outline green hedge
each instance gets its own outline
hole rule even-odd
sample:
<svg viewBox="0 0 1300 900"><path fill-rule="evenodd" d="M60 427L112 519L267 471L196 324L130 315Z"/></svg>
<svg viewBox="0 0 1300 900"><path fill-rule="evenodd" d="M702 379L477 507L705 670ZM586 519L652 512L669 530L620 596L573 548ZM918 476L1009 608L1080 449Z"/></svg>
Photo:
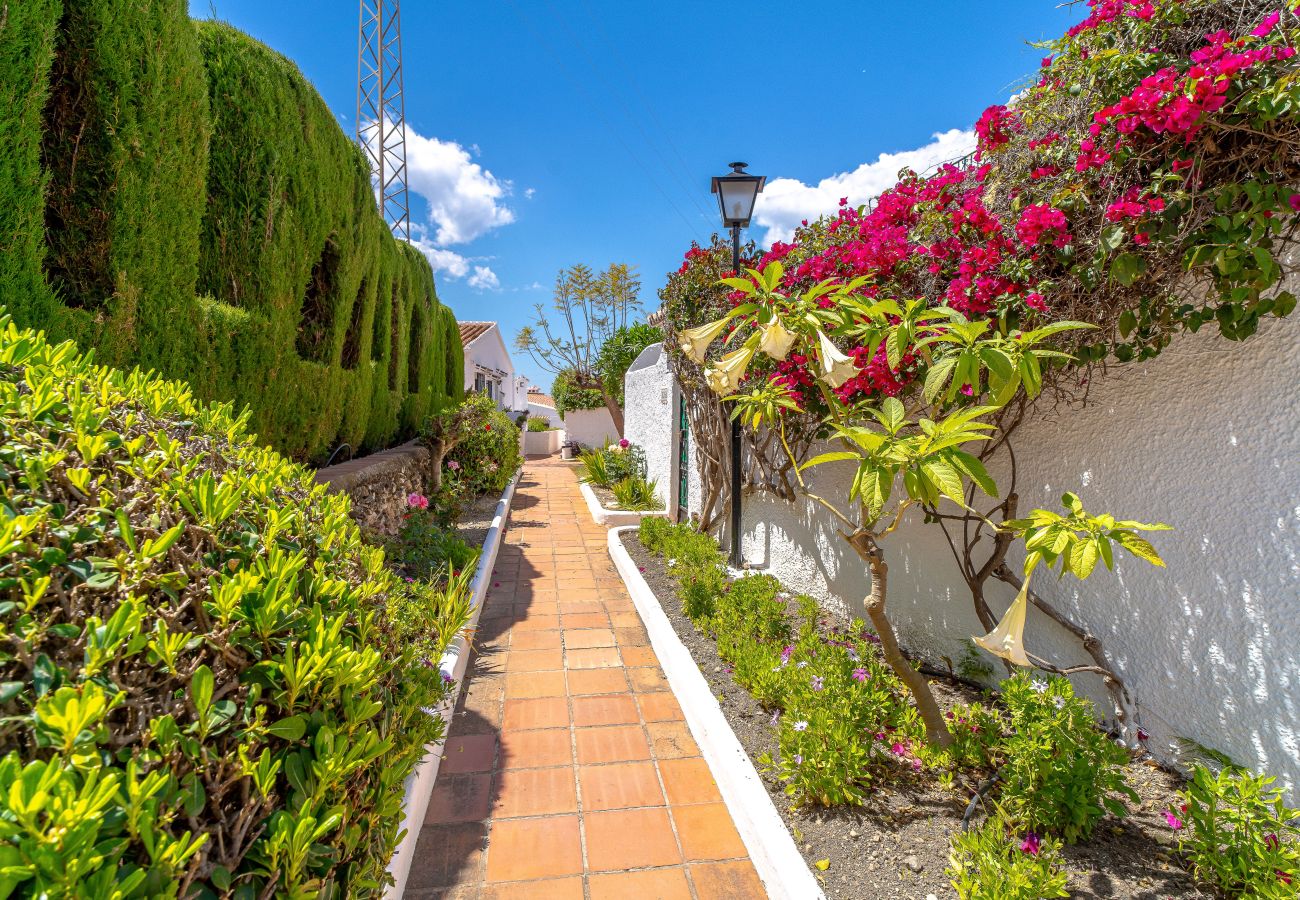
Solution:
<svg viewBox="0 0 1300 900"><path fill-rule="evenodd" d="M460 346L453 315L437 301L431 269L420 253L393 239L375 207L364 156L292 62L225 24L191 21L181 0L79 0L63 9L49 0L27 7L2 32L0 116L7 170L12 140L14 168L0 187L16 201L0 220L5 265L0 270L0 300L21 322L96 348L105 363L146 367L191 383L200 396L250 406L252 427L269 443L294 458L320 460L341 442L357 450L378 447L413 433L426 415L462 394ZM48 241L38 239L43 218Z"/></svg>
<svg viewBox="0 0 1300 900"><path fill-rule="evenodd" d="M425 712L447 696L436 662L469 618L469 572L444 584L399 578L361 537L345 495L330 493L308 471L253 440L229 404L198 404L185 384L94 365L69 342L56 346L0 317L0 631L0 896L95 897L377 897L400 827L404 779L446 726Z"/></svg>

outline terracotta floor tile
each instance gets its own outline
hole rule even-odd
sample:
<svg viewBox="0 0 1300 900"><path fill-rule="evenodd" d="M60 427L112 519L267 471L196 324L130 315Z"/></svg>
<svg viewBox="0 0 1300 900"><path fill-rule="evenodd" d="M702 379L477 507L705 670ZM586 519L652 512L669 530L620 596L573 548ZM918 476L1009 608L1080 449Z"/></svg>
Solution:
<svg viewBox="0 0 1300 900"><path fill-rule="evenodd" d="M513 650L507 655L505 668L508 673L550 670L557 670L563 668L563 653L559 650Z"/></svg>
<svg viewBox="0 0 1300 900"><path fill-rule="evenodd" d="M583 881L581 877L569 877L567 878L485 885L481 893L482 900L584 900Z"/></svg>
<svg viewBox="0 0 1300 900"><path fill-rule="evenodd" d="M510 674L507 679L505 695L507 699L549 697L563 697L566 693L565 673L561 671L537 671L514 673Z"/></svg>
<svg viewBox="0 0 1300 900"><path fill-rule="evenodd" d="M646 808L592 813L586 816L586 838L588 865L591 871L622 871L627 869L678 864L681 860L681 855L665 808ZM489 850L489 878L491 873L492 856Z"/></svg>
<svg viewBox="0 0 1300 900"><path fill-rule="evenodd" d="M573 768L566 766L558 768L514 769L498 773L492 810L494 818L559 814L578 811ZM723 857L695 857L713 859Z"/></svg>
<svg viewBox="0 0 1300 900"><path fill-rule="evenodd" d="M438 778L428 804L424 821L426 825L437 825L461 822L479 821L487 818L490 807L490 773L472 773Z"/></svg>
<svg viewBox="0 0 1300 900"><path fill-rule="evenodd" d="M571 600L559 602L559 611L562 617L567 617L588 614L606 615L605 606L599 602L589 601L578 601Z"/></svg>
<svg viewBox="0 0 1300 900"><path fill-rule="evenodd" d="M690 872L700 900L751 900L768 896L752 864L748 861L700 864L690 866Z"/></svg>
<svg viewBox="0 0 1300 900"><path fill-rule="evenodd" d="M455 774L490 771L494 765L497 743L496 736L492 734L476 734L449 737L446 742L438 773Z"/></svg>
<svg viewBox="0 0 1300 900"><path fill-rule="evenodd" d="M610 628L610 620L607 614L595 612L585 613L561 614L561 627L566 630L575 629Z"/></svg>
<svg viewBox="0 0 1300 900"><path fill-rule="evenodd" d="M627 675L634 691L641 693L661 692L670 690L668 683L661 670L657 667L639 667L626 669Z"/></svg>
<svg viewBox="0 0 1300 900"><path fill-rule="evenodd" d="M648 723L645 727L649 738L654 757L658 759L667 759L698 756L700 751L685 722L669 721Z"/></svg>
<svg viewBox="0 0 1300 900"><path fill-rule="evenodd" d="M693 900L683 867L591 875L589 881L591 900L670 900Z"/></svg>
<svg viewBox="0 0 1300 900"><path fill-rule="evenodd" d="M542 630L538 631L525 631L512 635L509 646L511 652L560 650L562 647L561 634L560 630Z"/></svg>
<svg viewBox="0 0 1300 900"><path fill-rule="evenodd" d="M646 630L640 626L632 627L618 627L614 628L617 644L621 646L629 647L640 646L648 646L650 642Z"/></svg>
<svg viewBox="0 0 1300 900"><path fill-rule="evenodd" d="M684 719L680 706L671 692L661 692L659 693L645 693L636 695L641 712L646 722L680 720Z"/></svg>
<svg viewBox="0 0 1300 900"><path fill-rule="evenodd" d="M624 664L630 667L659 666L659 661L653 650L647 646L632 646L621 648Z"/></svg>
<svg viewBox="0 0 1300 900"><path fill-rule="evenodd" d="M530 615L516 622L512 627L514 631L553 630L559 628L559 616L555 614L539 615Z"/></svg>
<svg viewBox="0 0 1300 900"><path fill-rule="evenodd" d="M507 731L562 727L569 724L568 706L564 698L539 698L537 699L512 699L506 701L502 728Z"/></svg>
<svg viewBox="0 0 1300 900"><path fill-rule="evenodd" d="M707 861L743 858L748 855L745 846L736 829L727 807L722 802L687 806L673 807L672 816L676 824L681 846L686 859L690 861Z"/></svg>
<svg viewBox="0 0 1300 900"><path fill-rule="evenodd" d="M493 823L488 844L486 878L490 882L546 878L581 874L583 866L578 816L556 816L542 818L505 820Z"/></svg>
<svg viewBox="0 0 1300 900"><path fill-rule="evenodd" d="M457 825L425 826L421 830L412 860L406 888L413 894L421 890L440 888L462 883L477 883L483 879L483 850L486 840L487 826L481 823L466 823Z"/></svg>
<svg viewBox="0 0 1300 900"><path fill-rule="evenodd" d="M547 767L572 764L573 758L571 733L567 727L535 730L503 732L500 738L500 752L499 769L509 769Z"/></svg>
<svg viewBox="0 0 1300 900"><path fill-rule="evenodd" d="M580 727L607 725L630 724L638 722L637 709L631 694L616 694L572 698L574 725Z"/></svg>
<svg viewBox="0 0 1300 900"><path fill-rule="evenodd" d="M650 746L643 728L639 725L627 725L595 728L580 728L575 731L578 764L583 765L650 759Z"/></svg>
<svg viewBox="0 0 1300 900"><path fill-rule="evenodd" d="M610 610L609 616L612 624L615 628L631 628L644 627L640 615L634 611L624 612L614 611Z"/></svg>
<svg viewBox="0 0 1300 900"><path fill-rule="evenodd" d="M579 777L584 811L620 809L663 805L664 801L659 779L653 763L647 762L629 762L606 765L579 766Z"/></svg>
<svg viewBox="0 0 1300 900"><path fill-rule="evenodd" d="M565 629L563 633L563 640L566 648L571 650L597 648L612 648L615 644L614 632L610 629L604 628L602 629L581 629L573 630Z"/></svg>
<svg viewBox="0 0 1300 900"><path fill-rule="evenodd" d="M564 652L564 662L567 669L597 669L620 666L621 662L618 649L613 647L600 647L589 649L569 649Z"/></svg>
<svg viewBox="0 0 1300 900"><path fill-rule="evenodd" d="M628 693L629 687L624 670L620 668L608 669L570 669L567 673L568 693L574 696L616 693Z"/></svg>
<svg viewBox="0 0 1300 900"><path fill-rule="evenodd" d="M673 806L718 802L722 799L707 763L700 756L690 758L661 760L659 766L669 801Z"/></svg>

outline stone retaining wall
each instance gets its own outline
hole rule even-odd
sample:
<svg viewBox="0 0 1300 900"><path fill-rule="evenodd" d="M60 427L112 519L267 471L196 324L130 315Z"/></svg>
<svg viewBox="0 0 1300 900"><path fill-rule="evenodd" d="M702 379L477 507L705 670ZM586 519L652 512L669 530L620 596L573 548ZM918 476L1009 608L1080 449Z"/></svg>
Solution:
<svg viewBox="0 0 1300 900"><path fill-rule="evenodd" d="M370 531L391 535L400 529L403 515L408 507L407 496L412 493L425 493L432 471L432 459L430 451L415 440L394 448L319 470L315 477L317 482L328 484L331 491L347 493L353 500L353 516L362 527Z"/></svg>

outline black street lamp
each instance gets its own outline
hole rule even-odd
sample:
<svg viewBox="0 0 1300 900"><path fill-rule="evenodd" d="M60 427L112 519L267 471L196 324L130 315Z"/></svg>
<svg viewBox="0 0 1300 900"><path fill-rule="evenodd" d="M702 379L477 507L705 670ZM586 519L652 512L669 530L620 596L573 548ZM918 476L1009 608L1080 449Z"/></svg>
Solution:
<svg viewBox="0 0 1300 900"><path fill-rule="evenodd" d="M766 178L745 173L746 162L732 162L730 174L712 178L711 192L717 195L724 226L731 229L733 250L733 275L740 277L740 229L749 225L758 193L764 189ZM731 423L731 543L729 561L732 567L739 569L743 564L741 541L742 518L741 499L741 431L739 417L733 416Z"/></svg>

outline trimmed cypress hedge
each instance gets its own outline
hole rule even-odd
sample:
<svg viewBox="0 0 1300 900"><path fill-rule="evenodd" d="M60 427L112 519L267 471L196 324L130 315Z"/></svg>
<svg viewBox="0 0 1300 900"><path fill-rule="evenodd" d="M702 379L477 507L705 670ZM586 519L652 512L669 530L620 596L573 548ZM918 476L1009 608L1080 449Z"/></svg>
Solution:
<svg viewBox="0 0 1300 900"><path fill-rule="evenodd" d="M427 415L463 394L461 352L454 316L437 301L431 268L419 252L392 237L375 206L364 156L295 65L258 42L222 23L190 21L183 0L78 0L61 8L55 0L32 0L0 28L1 198L14 200L0 215L0 301L20 322L97 349L101 360L118 366L139 366L189 381L199 396L250 406L252 427L273 447L295 458L321 461L341 442L359 450L380 447L413 433Z"/></svg>

